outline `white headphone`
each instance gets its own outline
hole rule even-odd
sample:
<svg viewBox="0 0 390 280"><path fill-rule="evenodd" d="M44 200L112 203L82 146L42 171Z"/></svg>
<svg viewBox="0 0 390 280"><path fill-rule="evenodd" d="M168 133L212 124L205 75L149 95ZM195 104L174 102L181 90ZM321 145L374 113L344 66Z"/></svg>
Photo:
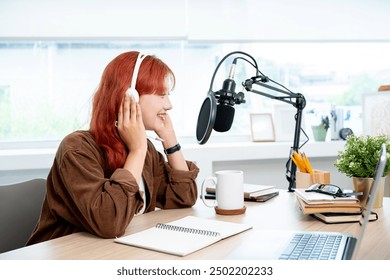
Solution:
<svg viewBox="0 0 390 280"><path fill-rule="evenodd" d="M136 89L136 84L139 70L142 62L148 55L146 55L139 53L135 64L130 87L127 91L128 94L134 96L134 97L137 103L139 100L139 95Z"/></svg>

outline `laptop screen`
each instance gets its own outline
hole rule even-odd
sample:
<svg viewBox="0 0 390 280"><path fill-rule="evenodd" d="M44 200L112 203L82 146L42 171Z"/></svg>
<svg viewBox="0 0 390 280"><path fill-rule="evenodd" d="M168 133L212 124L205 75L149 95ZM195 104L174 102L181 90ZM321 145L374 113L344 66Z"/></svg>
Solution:
<svg viewBox="0 0 390 280"><path fill-rule="evenodd" d="M359 231L356 237L357 239L357 243L354 252L354 257L358 250L364 234L365 229L369 221L369 213L371 213L373 209L374 201L379 188L380 182L383 178L382 179L387 160L387 156L386 145L382 143L379 159L376 168L373 182L371 186L369 194L367 198L366 203L363 209L361 218L359 222Z"/></svg>

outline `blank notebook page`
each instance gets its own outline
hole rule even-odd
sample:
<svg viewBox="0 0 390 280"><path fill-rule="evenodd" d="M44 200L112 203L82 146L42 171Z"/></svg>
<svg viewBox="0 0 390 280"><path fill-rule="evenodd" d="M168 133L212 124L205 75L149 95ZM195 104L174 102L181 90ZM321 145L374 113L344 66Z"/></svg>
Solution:
<svg viewBox="0 0 390 280"><path fill-rule="evenodd" d="M252 227L248 225L204 219L191 216L186 217L169 223L164 224L130 235L115 239L115 242L133 246L162 252L180 256L184 256L217 242L222 239L246 230Z"/></svg>

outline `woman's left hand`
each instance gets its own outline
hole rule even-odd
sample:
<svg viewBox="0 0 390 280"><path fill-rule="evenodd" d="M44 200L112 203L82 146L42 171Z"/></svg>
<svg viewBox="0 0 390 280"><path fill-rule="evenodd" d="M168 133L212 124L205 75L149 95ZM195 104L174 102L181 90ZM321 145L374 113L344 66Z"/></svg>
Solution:
<svg viewBox="0 0 390 280"><path fill-rule="evenodd" d="M163 141L167 141L171 142L170 140L174 141L172 142L176 141L176 136L171 119L168 113L166 113L160 118L161 122L157 125L156 124L155 133L161 138L165 140Z"/></svg>

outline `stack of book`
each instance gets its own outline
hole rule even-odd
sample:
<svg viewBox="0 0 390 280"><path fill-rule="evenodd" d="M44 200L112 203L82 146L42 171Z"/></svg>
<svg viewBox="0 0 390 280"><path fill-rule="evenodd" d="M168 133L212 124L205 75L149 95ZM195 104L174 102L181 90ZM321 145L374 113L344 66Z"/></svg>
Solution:
<svg viewBox="0 0 390 280"><path fill-rule="evenodd" d="M296 189L295 192L298 205L303 214L309 214L326 223L335 223L356 222L360 221L362 209L359 201L355 196L347 197L336 197L329 195L313 192L307 192L303 189ZM369 220L375 220L378 218L376 214L372 213Z"/></svg>
<svg viewBox="0 0 390 280"><path fill-rule="evenodd" d="M248 184L244 184L244 197L245 201L265 202L266 201L278 195L279 194L279 190L274 186L264 185ZM206 187L206 194L205 198L210 199L215 199L215 185Z"/></svg>

